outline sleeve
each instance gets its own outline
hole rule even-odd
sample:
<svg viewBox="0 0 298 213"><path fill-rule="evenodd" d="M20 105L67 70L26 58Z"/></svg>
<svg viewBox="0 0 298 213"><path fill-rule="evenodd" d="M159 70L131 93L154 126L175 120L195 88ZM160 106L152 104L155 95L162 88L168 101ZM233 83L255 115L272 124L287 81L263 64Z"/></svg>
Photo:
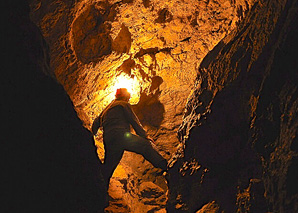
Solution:
<svg viewBox="0 0 298 213"><path fill-rule="evenodd" d="M132 126L137 134L142 137L146 138L147 136L147 134L140 122L138 118L134 112L133 111L130 105L131 104L126 104L128 105L125 105L124 109L126 116L127 117L129 122Z"/></svg>
<svg viewBox="0 0 298 213"><path fill-rule="evenodd" d="M92 125L92 133L95 135L100 127L102 127L103 123L102 118L107 110L111 107L114 102L113 100L100 114L94 121Z"/></svg>
<svg viewBox="0 0 298 213"><path fill-rule="evenodd" d="M92 125L92 131L93 135L97 135L96 134L98 130L101 125L101 115L99 115L94 121Z"/></svg>

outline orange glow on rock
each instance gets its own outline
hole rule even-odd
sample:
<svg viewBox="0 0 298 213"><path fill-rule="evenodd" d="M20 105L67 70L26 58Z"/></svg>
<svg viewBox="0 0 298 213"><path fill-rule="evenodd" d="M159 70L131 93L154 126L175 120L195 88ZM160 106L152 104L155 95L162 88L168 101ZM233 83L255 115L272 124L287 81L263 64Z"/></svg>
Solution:
<svg viewBox="0 0 298 213"><path fill-rule="evenodd" d="M116 92L116 89L121 88L125 88L129 91L128 92L132 93L133 91L133 87L134 79L131 78L125 75L120 75L120 76L116 78L116 81L114 87Z"/></svg>
<svg viewBox="0 0 298 213"><path fill-rule="evenodd" d="M133 104L137 104L139 100L140 92L140 84L137 78L136 77L132 78L126 74L123 73L121 74L115 78L115 81L112 87L111 92L115 95L117 89L120 88L126 88L131 95L130 103Z"/></svg>

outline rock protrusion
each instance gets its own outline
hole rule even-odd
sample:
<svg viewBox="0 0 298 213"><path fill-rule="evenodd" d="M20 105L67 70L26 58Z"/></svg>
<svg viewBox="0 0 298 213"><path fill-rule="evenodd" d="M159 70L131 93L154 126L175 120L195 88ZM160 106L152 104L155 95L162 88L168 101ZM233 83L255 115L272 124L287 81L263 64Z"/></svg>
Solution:
<svg viewBox="0 0 298 213"><path fill-rule="evenodd" d="M113 40L112 45L112 50L121 53L129 53L132 41L131 37L131 33L129 31L128 27L127 27L123 24L122 23L121 29L119 33L115 39Z"/></svg>
<svg viewBox="0 0 298 213"><path fill-rule="evenodd" d="M95 5L91 5L74 20L72 27L72 32L73 42L72 46L77 57L82 63L97 62L103 56L110 54L112 50L112 40L110 34L110 24L106 21L108 17L105 10L99 10ZM104 9L108 9L107 5Z"/></svg>

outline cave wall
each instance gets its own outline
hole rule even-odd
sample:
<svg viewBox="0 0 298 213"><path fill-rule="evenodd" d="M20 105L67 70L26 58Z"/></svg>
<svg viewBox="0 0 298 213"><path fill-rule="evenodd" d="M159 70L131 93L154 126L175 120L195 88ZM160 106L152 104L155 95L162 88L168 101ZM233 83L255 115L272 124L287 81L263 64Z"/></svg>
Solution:
<svg viewBox="0 0 298 213"><path fill-rule="evenodd" d="M262 212L297 212L298 195L295 180L297 180L297 102L297 76L298 66L296 58L298 46L297 33L298 8L297 1L260 1L256 3L234 31L223 39L204 59L200 65L195 87L188 100L183 118L178 134L181 142L181 147L173 160L169 178L169 193L168 212Z"/></svg>
<svg viewBox="0 0 298 213"><path fill-rule="evenodd" d="M39 29L28 19L29 9L25 3L11 1L5 4L4 20L9 20L4 29L3 70L1 80L1 112L3 125L1 133L4 162L2 188L5 195L2 207L5 212L21 211L52 212L93 212L102 209L106 193L101 185L100 162L95 154L94 139L83 125L88 128L105 103L109 79L122 72L137 75L145 92L139 94L140 102L135 108L167 158L179 147L172 160L169 181L169 198L167 206L168 212L215 212L223 210L227 212L267 212L297 212L297 123L297 1L292 0L274 1L203 1L187 3L180 5L165 1L108 1L101 3L97 1L40 1L30 0L30 16ZM119 203L108 211L156 211L165 209L167 187L159 177L154 177L152 168L140 159L140 163L129 167L124 165L115 175L112 195L115 201L125 198L120 207ZM158 115L141 114L143 107L157 109ZM183 113L185 103L197 74L196 81ZM183 116L183 122L179 129L180 144L175 136ZM128 162L137 157L133 155L126 158ZM143 11L139 18L136 10ZM56 77L64 88L52 78Z"/></svg>
<svg viewBox="0 0 298 213"><path fill-rule="evenodd" d="M295 179L295 122L295 82L295 65L287 61L295 53L295 43L290 41L295 29L291 29L291 14L295 14L295 1L257 1L189 1L185 2L169 1L30 1L32 19L39 27L49 46L52 67L55 75L67 91L84 126L89 129L93 120L111 99L113 79L118 75L125 74L132 76L140 83L136 94L135 109L152 137L157 140L158 148L167 159L179 148L173 160L173 169L171 170L169 211L195 211L204 204L209 203L205 208L222 208L231 211L238 208L254 211L274 210L285 207L284 202L291 208L296 196L295 187L285 184ZM147 211L165 207L164 194L168 187L155 174L155 170L138 156L126 153L118 172L114 176L113 187L115 201L125 198L125 208L135 207L131 211L147 208ZM100 159L104 158L100 134L96 138ZM197 79L183 115L184 107L198 71ZM156 196L142 197L148 189L156 191ZM184 120L179 130L179 144L176 134L183 116ZM288 68L282 67L282 72L278 70L279 64L287 64ZM137 200L146 201L151 207ZM131 165L132 159L137 159Z"/></svg>
<svg viewBox="0 0 298 213"><path fill-rule="evenodd" d="M2 34L1 73L1 84L0 88L1 98L1 166L1 212L102 212L106 198L106 194L100 169L100 161L97 155L93 137L87 129L83 127L83 123L78 117L71 100L60 83L54 77L53 72L50 68L50 62L49 47L42 35L39 28L30 20L29 15L30 10L29 5L26 1L6 1L1 14L4 21Z"/></svg>
<svg viewBox="0 0 298 213"><path fill-rule="evenodd" d="M89 129L94 119L111 100L114 96L113 86L117 76L126 74L137 82L138 86L132 95L132 103L137 114L152 138L156 140L157 147L163 156L169 160L179 145L177 131L182 121L183 112L187 98L193 87L199 65L206 54L223 38L235 28L251 8L255 0L226 1L222 0L200 1L193 0L189 1L127 0L118 1L114 0L48 1L30 0L31 18L39 27L49 46L51 59L50 64L58 80L63 86L73 102L76 110L85 127ZM112 179L112 191L114 200L125 199L122 203L123 209L134 208L130 211L165 209L166 201L165 197L167 189L164 179L156 175L157 170L140 156L126 152ZM103 162L104 150L100 132L95 138L99 156ZM157 191L156 196L144 197L142 192L153 188Z"/></svg>
<svg viewBox="0 0 298 213"><path fill-rule="evenodd" d="M228 33L232 30L250 8L254 1L189 1L185 2L175 1L86 1L47 1L31 0L31 18L40 28L50 48L51 64L57 78L64 87L74 103L76 111L86 127L89 129L94 119L110 101L114 97L110 87L114 82L115 77L122 73L134 76L138 81L141 87L133 104L139 103L136 108L137 113L146 127L154 134L156 131L156 139L163 145L167 152L173 152L178 143L175 133L180 123L185 103L196 76L197 68L204 56ZM146 113L151 107L144 108L144 102L149 106L151 101L157 109ZM174 145L168 146L164 141L169 138Z"/></svg>

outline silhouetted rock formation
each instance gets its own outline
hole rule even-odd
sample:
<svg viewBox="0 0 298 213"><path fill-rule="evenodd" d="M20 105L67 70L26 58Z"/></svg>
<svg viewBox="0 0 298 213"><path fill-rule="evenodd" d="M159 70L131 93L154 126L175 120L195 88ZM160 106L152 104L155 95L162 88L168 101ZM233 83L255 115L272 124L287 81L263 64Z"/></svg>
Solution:
<svg viewBox="0 0 298 213"><path fill-rule="evenodd" d="M1 202L1 212L102 212L106 194L103 186L99 160L97 156L93 138L90 132L82 126L82 122L78 118L71 101L61 85L54 79L54 75L49 68L49 50L38 28L29 20L29 6L23 1L8 1L3 9L6 23L1 33L4 44L1 58L4 62L0 65L2 70L1 79L1 136L2 164L5 168L1 170Z"/></svg>
<svg viewBox="0 0 298 213"><path fill-rule="evenodd" d="M218 211L235 212L298 212L298 190L294 180L297 180L297 158L298 92L297 88L298 76L298 65L297 61L298 43L297 37L298 29L298 22L297 1L276 1L258 1L240 23L236 30L225 38L205 57L200 66L196 84L187 104L183 122L179 130L179 135L182 145L176 156L177 161L171 170L170 187L170 196L168 206L169 212L194 212L202 208L204 204L212 205Z"/></svg>

